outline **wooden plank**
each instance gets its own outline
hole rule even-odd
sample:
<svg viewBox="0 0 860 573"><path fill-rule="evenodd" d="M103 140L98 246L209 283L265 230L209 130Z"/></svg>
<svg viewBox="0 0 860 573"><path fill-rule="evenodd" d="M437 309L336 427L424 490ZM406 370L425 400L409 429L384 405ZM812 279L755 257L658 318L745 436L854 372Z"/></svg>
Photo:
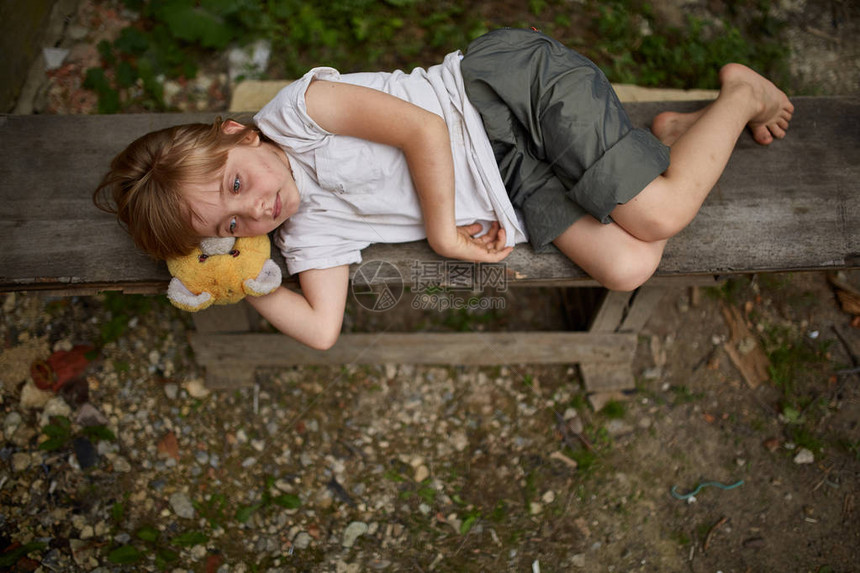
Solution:
<svg viewBox="0 0 860 573"><path fill-rule="evenodd" d="M237 335L221 334L192 334L191 343L198 363L249 365L263 367L332 364L368 364L391 363L455 365L494 365L527 363L560 364L584 362L614 362L632 359L637 343L636 334L621 334L570 332L512 332L508 333L392 333L370 334L350 333L342 335L334 347L326 351L313 350L285 336L254 333Z"/></svg>
<svg viewBox="0 0 860 573"><path fill-rule="evenodd" d="M227 333L250 332L252 328L251 320L253 308L244 301L235 304L212 306L204 310L192 313L193 320L196 331L200 333Z"/></svg>
<svg viewBox="0 0 860 573"><path fill-rule="evenodd" d="M633 293L628 292L606 291L599 305L592 322L588 329L589 332L616 332L621 324L626 312L628 305Z"/></svg>
<svg viewBox="0 0 860 573"><path fill-rule="evenodd" d="M851 268L860 266L860 97L815 97L794 99L796 110L789 137L768 147L757 146L748 136L742 137L723 177L692 224L669 244L657 276ZM28 116L0 115L0 231L6 239L0 253L0 290L26 290L32 288L90 288L93 284L167 283L166 269L136 251L128 237L110 216L93 208L90 196L108 165L109 159L132 139L152 129L193 121L210 121L215 114L134 114L117 116ZM560 254L535 255L527 246L518 246L505 263L510 282L585 280L585 274ZM415 260L439 260L423 243L402 245L376 245L364 251L365 260L384 258L396 265L407 280ZM688 110L699 104L675 102L628 104L634 122L645 125L657 112L667 109Z"/></svg>
<svg viewBox="0 0 860 573"><path fill-rule="evenodd" d="M206 364L206 374L205 383L207 388L213 390L227 390L251 386L255 383L255 368L246 364L212 363Z"/></svg>
<svg viewBox="0 0 860 573"><path fill-rule="evenodd" d="M642 286L636 292L628 309L623 321L620 325L619 331L636 333L640 332L652 315L654 310L665 295L666 289L662 287Z"/></svg>
<svg viewBox="0 0 860 573"><path fill-rule="evenodd" d="M631 361L623 362L622 361L601 363L588 362L579 364L580 373L587 392L605 392L627 390L635 388L635 379L633 374Z"/></svg>

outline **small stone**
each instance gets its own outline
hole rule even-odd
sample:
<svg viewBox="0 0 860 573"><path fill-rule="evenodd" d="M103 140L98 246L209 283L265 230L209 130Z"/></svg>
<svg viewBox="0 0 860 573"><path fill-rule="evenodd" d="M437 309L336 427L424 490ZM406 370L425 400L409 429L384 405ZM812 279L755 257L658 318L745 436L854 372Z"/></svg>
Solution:
<svg viewBox="0 0 860 573"><path fill-rule="evenodd" d="M547 504L552 504L555 499L555 493L551 490L547 490L542 497L542 501Z"/></svg>
<svg viewBox="0 0 860 573"><path fill-rule="evenodd" d="M468 439L464 431L455 431L451 436L451 442L455 449L459 452L464 451L468 445Z"/></svg>
<svg viewBox="0 0 860 573"><path fill-rule="evenodd" d="M359 537L368 531L368 525L363 522L354 521L349 524L344 532L342 542L342 546L348 548L352 547L357 539Z"/></svg>
<svg viewBox="0 0 860 573"><path fill-rule="evenodd" d="M40 426L43 427L51 423L51 417L55 416L68 418L72 412L70 407L63 398L56 396L46 402L40 419Z"/></svg>
<svg viewBox="0 0 860 573"><path fill-rule="evenodd" d="M188 393L193 398L200 399L209 396L210 392L205 386L204 380L196 378L186 382L183 386Z"/></svg>
<svg viewBox="0 0 860 573"><path fill-rule="evenodd" d="M385 367L386 378L389 380L393 380L397 374L397 364L387 363L386 362Z"/></svg>
<svg viewBox="0 0 860 573"><path fill-rule="evenodd" d="M177 492L170 496L169 503L175 514L180 517L190 519L194 517L195 511L189 498L185 493Z"/></svg>
<svg viewBox="0 0 860 573"><path fill-rule="evenodd" d="M426 465L421 465L416 468L414 476L414 482L420 483L427 479L430 475L429 470Z"/></svg>
<svg viewBox="0 0 860 573"><path fill-rule="evenodd" d="M165 394L168 399L173 400L177 399L179 388L177 384L173 383L166 383L163 388Z"/></svg>
<svg viewBox="0 0 860 573"><path fill-rule="evenodd" d="M577 568L582 569L586 567L586 554L575 554L571 559L571 565Z"/></svg>
<svg viewBox="0 0 860 573"><path fill-rule="evenodd" d="M657 366L644 369L641 374L642 378L647 381L651 381L658 380L662 377L663 371L662 367Z"/></svg>
<svg viewBox="0 0 860 573"><path fill-rule="evenodd" d="M75 563L82 567L86 567L86 570L90 570L91 560L97 549L97 545L93 543L84 541L80 539L70 539L69 544Z"/></svg>
<svg viewBox="0 0 860 573"><path fill-rule="evenodd" d="M19 404L21 409L38 409L42 408L54 397L53 393L41 390L35 386L32 380L28 380L21 389L20 403Z"/></svg>
<svg viewBox="0 0 860 573"><path fill-rule="evenodd" d="M30 467L31 463L31 456L27 453L14 453L12 456L12 465L13 471L17 473L22 472L26 470Z"/></svg>
<svg viewBox="0 0 860 573"><path fill-rule="evenodd" d="M79 409L76 416L76 423L82 427L99 426L108 426L108 419L94 406L90 403L84 403Z"/></svg>
<svg viewBox="0 0 860 573"><path fill-rule="evenodd" d="M112 462L113 470L120 473L129 473L132 469L130 464L125 458L121 456L117 456Z"/></svg>
<svg viewBox="0 0 860 573"><path fill-rule="evenodd" d="M293 541L293 546L297 549L301 550L305 549L309 546L312 541L310 534L304 531L300 531L296 536Z"/></svg>
<svg viewBox="0 0 860 573"><path fill-rule="evenodd" d="M608 434L613 437L617 437L628 434L632 433L635 429L629 424L628 424L622 420L614 419L610 420L606 427Z"/></svg>
<svg viewBox="0 0 860 573"><path fill-rule="evenodd" d="M801 448L795 456L793 460L795 464L810 464L814 463L815 459L814 455L811 451L806 448Z"/></svg>
<svg viewBox="0 0 860 573"><path fill-rule="evenodd" d="M4 436L9 436L13 435L22 422L22 417L18 412L12 411L5 417L3 425L3 432Z"/></svg>
<svg viewBox="0 0 860 573"><path fill-rule="evenodd" d="M94 445L87 439L83 437L78 437L73 440L73 447L78 464L82 470L85 470L96 465L99 458L98 453Z"/></svg>
<svg viewBox="0 0 860 573"><path fill-rule="evenodd" d="M540 514L543 510L543 507L541 503L537 502L531 502L529 506L529 510L531 515L536 515Z"/></svg>

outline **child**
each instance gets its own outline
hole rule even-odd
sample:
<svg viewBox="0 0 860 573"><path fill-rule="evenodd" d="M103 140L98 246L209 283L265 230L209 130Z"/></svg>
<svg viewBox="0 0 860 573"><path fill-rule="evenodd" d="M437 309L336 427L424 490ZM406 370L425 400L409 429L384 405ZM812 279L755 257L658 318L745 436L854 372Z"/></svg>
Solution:
<svg viewBox="0 0 860 573"><path fill-rule="evenodd" d="M284 253L290 272L299 274L301 294L283 288L249 302L279 330L314 348L329 348L339 336L347 292L349 264L360 261L360 250L373 242L401 242L426 238L435 252L450 258L486 262L502 261L526 235L538 252L556 247L607 288L632 291L648 279L659 264L667 240L689 224L723 171L738 137L748 125L756 141L764 145L784 136L794 108L784 93L749 68L733 63L722 68L720 97L704 109L691 114L665 113L656 117L651 132L633 128L605 77L590 61L537 31L504 29L489 33L471 44L465 57L451 53L441 65L415 71L340 75L332 68L316 68L287 87L255 116L256 129L230 121L170 128L141 137L116 157L95 196L98 205L116 213L141 248L160 259L188 252L203 236L256 236L279 228L275 241Z"/></svg>

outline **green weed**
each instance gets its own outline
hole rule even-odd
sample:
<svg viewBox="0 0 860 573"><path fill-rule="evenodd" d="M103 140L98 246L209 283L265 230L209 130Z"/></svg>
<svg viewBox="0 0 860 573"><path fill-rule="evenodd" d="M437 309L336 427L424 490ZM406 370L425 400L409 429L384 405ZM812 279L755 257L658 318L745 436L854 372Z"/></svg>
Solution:
<svg viewBox="0 0 860 573"><path fill-rule="evenodd" d="M163 570L180 560L180 553L176 550L199 545L204 545L209 541L209 537L198 531L188 531L175 536L168 540L162 539L162 533L157 527L150 525L143 525L135 531L136 542L128 543L115 547L109 551L107 557L109 562L121 565L133 565L147 559L147 556L154 555L155 564L157 568Z"/></svg>
<svg viewBox="0 0 860 573"><path fill-rule="evenodd" d="M624 418L626 411L624 404L615 400L608 401L600 412L608 419L620 419Z"/></svg>
<svg viewBox="0 0 860 573"><path fill-rule="evenodd" d="M705 20L688 16L684 28L673 28L659 19L649 4L638 0L611 0L598 3L593 25L597 35L595 50L599 53L596 59L611 81L674 88L719 88L718 71L727 62L741 62L783 83L788 80L787 49L780 36L785 24L771 14L768 3L752 4L745 2L742 10L729 11L721 20Z"/></svg>
<svg viewBox="0 0 860 573"><path fill-rule="evenodd" d="M259 502L245 506L240 506L235 513L235 519L241 523L246 523L258 511L264 510L273 506L278 506L287 509L296 509L301 507L301 501L299 497L293 494L285 494L273 495L269 492L273 487L276 480L272 477L267 477L264 484L263 493Z"/></svg>
<svg viewBox="0 0 860 573"><path fill-rule="evenodd" d="M85 437L91 441L102 441L100 440L112 441L116 439L112 431L106 427L100 425L83 427L76 430L72 427L71 421L66 416L52 416L49 424L45 425L42 429L43 434L48 438L39 445L39 449L47 451L54 451L62 449L68 445L74 437L79 436Z"/></svg>
<svg viewBox="0 0 860 573"><path fill-rule="evenodd" d="M672 386L671 390L674 395L674 403L677 405L694 402L704 398L705 394L701 392L692 392L686 385L682 385L678 386Z"/></svg>
<svg viewBox="0 0 860 573"><path fill-rule="evenodd" d="M331 65L345 72L404 68L437 63L448 52L466 48L471 40L498 26L523 27L534 25L575 47L600 64L611 80L666 87L716 87L719 66L730 61L743 62L783 84L788 75L786 43L780 38L784 24L770 12L769 3L751 0L728 0L724 18L712 20L689 18L681 29L666 26L644 0L608 0L586 3L584 9L594 14L583 42L581 29L571 30L570 4L561 0L531 0L520 7L522 12L498 21L455 1L426 2L418 0L341 0L313 3L302 0L159 0L124 0L126 7L141 16L112 42L100 43L101 65L87 71L85 86L99 94L99 113L127 111L168 111L163 88L164 79L194 79L199 61L233 46L244 46L258 39L268 39L272 45L272 57L268 71L273 77L296 78L317 65Z"/></svg>

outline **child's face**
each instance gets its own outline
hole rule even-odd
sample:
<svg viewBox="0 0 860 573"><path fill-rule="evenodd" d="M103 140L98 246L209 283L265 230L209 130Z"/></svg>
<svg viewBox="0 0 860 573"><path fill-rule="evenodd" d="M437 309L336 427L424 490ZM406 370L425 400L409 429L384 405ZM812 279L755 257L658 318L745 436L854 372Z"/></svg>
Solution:
<svg viewBox="0 0 860 573"><path fill-rule="evenodd" d="M283 151L274 144L262 142L257 133L252 133L238 145L229 151L224 171L219 178L207 183L188 186L184 191L187 201L198 216L193 218L193 226L196 232L205 237L226 236L246 237L266 234L278 227L297 211L300 198L287 157ZM225 121L224 130L236 129L237 124Z"/></svg>

